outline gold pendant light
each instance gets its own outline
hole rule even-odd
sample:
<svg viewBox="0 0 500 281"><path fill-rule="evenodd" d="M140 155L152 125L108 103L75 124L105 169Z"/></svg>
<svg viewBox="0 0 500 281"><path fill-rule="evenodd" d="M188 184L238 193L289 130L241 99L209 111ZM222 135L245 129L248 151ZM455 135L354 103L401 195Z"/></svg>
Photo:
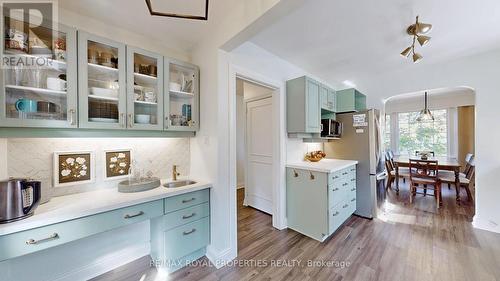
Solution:
<svg viewBox="0 0 500 281"><path fill-rule="evenodd" d="M407 29L407 33L413 37L413 40L411 45L401 52L401 55L406 58L413 54L412 57L413 62L415 63L419 62L423 58L421 54L415 52L415 43L417 40L421 47L428 44L431 38L431 37L423 35L429 32L432 28L432 24L423 23L419 22L419 18L417 15L415 24L410 25Z"/></svg>

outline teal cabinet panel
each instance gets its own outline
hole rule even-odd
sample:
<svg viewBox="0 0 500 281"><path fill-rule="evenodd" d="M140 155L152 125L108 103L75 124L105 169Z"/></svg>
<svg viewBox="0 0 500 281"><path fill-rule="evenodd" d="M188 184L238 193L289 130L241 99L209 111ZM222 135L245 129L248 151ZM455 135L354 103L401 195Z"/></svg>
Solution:
<svg viewBox="0 0 500 281"><path fill-rule="evenodd" d="M328 195L327 174L311 171L289 168L287 168L286 179L287 190L286 194L287 198L287 219L288 227L294 230L319 241L322 241L328 237L328 217L325 215L328 209Z"/></svg>
<svg viewBox="0 0 500 281"><path fill-rule="evenodd" d="M200 249L208 245L209 243L209 217L207 217L193 222L168 231L164 232L165 250L165 255L164 257L166 261L174 261Z"/></svg>
<svg viewBox="0 0 500 281"><path fill-rule="evenodd" d="M320 87L320 99L321 109L329 109L329 90L326 86L322 85Z"/></svg>
<svg viewBox="0 0 500 281"><path fill-rule="evenodd" d="M165 67L164 84L165 91L164 108L164 129L168 131L189 131L193 132L199 130L200 85L199 87L200 77L200 72L198 66L184 62L178 61L173 59L165 58L164 63Z"/></svg>
<svg viewBox="0 0 500 281"><path fill-rule="evenodd" d="M126 48L125 44L118 42L82 31L78 31L78 48L79 52L78 59L79 103L79 114L80 128L99 129L126 129L131 120L127 113L126 72Z"/></svg>
<svg viewBox="0 0 500 281"><path fill-rule="evenodd" d="M163 215L163 199L155 201L124 208L55 224L24 231L11 234L0 237L0 261L9 259L46 249L106 231L119 227L161 216Z"/></svg>
<svg viewBox="0 0 500 281"><path fill-rule="evenodd" d="M172 212L189 207L203 203L209 202L209 192L208 188L203 190L197 191L184 194L171 197L165 199L165 205L164 209L166 214Z"/></svg>
<svg viewBox="0 0 500 281"><path fill-rule="evenodd" d="M335 91L325 85L321 85L320 90L320 94L321 100L320 104L321 104L322 115L324 115L330 113L330 114L335 112L335 100L336 98Z"/></svg>
<svg viewBox="0 0 500 281"><path fill-rule="evenodd" d="M210 212L209 207L209 203L207 202L202 204L201 204L166 214L163 218L164 224L164 230L169 230L177 227L200 219L209 216Z"/></svg>
<svg viewBox="0 0 500 281"><path fill-rule="evenodd" d="M164 126L163 110L164 102L164 85L163 81L164 75L164 67L163 56L149 51L134 47L127 46L127 121L128 119L127 128L130 130L157 130L162 131Z"/></svg>
<svg viewBox="0 0 500 281"><path fill-rule="evenodd" d="M287 91L286 95L287 109L287 133L320 133L321 113L321 104L320 83L305 76L287 81Z"/></svg>
<svg viewBox="0 0 500 281"><path fill-rule="evenodd" d="M54 30L38 35L37 39L65 44L64 50L54 48L50 57L46 54L30 54L27 49L10 48L2 31L0 35L2 43L0 49L4 62L8 61L10 66L0 68L0 127L55 128L76 128L78 124L78 102L77 95L78 91L77 62L77 30L72 28L58 23ZM33 67L34 60L40 67ZM5 26L7 21L1 21ZM8 30L7 25L2 30Z"/></svg>
<svg viewBox="0 0 500 281"><path fill-rule="evenodd" d="M337 103L336 108L336 112L339 113L350 112L354 112L366 110L366 96L355 89L352 88L350 89L341 90L336 92L336 101Z"/></svg>
<svg viewBox="0 0 500 281"><path fill-rule="evenodd" d="M321 114L319 106L320 98L319 96L320 86L317 82L311 80L307 80L307 84L306 101L306 119L307 121L306 132L320 132Z"/></svg>
<svg viewBox="0 0 500 281"><path fill-rule="evenodd" d="M288 227L321 242L332 234L352 215L356 208L356 182L352 180L356 175L356 166L352 166L341 170L330 173L320 173L312 171L289 168L287 168L287 215Z"/></svg>

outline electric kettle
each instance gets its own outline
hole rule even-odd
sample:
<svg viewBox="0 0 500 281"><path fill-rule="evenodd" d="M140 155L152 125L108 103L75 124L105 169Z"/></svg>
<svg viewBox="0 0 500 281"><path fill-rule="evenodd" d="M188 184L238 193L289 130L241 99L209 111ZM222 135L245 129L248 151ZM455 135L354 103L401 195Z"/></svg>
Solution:
<svg viewBox="0 0 500 281"><path fill-rule="evenodd" d="M39 205L41 196L41 181L33 181L25 179L10 179L5 181L0 181L0 224L7 223L23 219L31 216L38 205Z"/></svg>

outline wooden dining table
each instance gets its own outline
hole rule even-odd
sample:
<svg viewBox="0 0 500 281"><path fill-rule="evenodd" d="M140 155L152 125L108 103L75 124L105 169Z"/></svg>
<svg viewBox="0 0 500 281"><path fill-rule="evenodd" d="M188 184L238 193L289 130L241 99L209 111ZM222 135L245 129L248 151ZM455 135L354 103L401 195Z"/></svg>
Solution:
<svg viewBox="0 0 500 281"><path fill-rule="evenodd" d="M458 201L460 201L460 169L461 165L456 158L442 157L430 157L426 160L438 160L438 169L440 170L453 171L455 175L456 199ZM397 180L399 177L399 167L409 167L409 159L416 160L422 160L418 157L414 156L414 157L405 156L401 156L394 156L395 171L396 175L395 176ZM396 190L399 191L399 182L400 181L396 180Z"/></svg>

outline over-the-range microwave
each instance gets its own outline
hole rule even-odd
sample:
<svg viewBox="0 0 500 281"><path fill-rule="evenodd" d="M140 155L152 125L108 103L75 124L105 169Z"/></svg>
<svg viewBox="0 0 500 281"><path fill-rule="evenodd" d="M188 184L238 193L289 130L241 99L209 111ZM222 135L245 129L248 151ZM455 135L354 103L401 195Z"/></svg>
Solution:
<svg viewBox="0 0 500 281"><path fill-rule="evenodd" d="M322 119L321 122L321 137L324 138L340 138L342 134L342 123L332 119Z"/></svg>

